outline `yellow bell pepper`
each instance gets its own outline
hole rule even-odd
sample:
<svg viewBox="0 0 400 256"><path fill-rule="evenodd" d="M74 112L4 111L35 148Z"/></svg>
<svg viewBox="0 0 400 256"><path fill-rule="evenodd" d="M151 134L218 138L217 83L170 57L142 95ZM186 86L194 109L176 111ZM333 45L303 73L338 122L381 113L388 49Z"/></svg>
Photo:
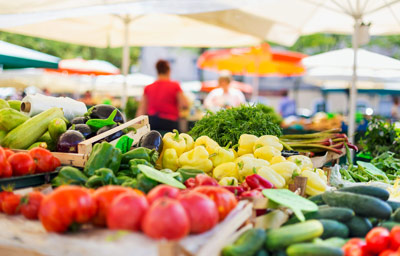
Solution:
<svg viewBox="0 0 400 256"><path fill-rule="evenodd" d="M198 138L197 138L195 142L194 147L201 146L205 147L205 148L210 155L214 153L219 147L218 143L216 142L212 139L207 136L202 136Z"/></svg>
<svg viewBox="0 0 400 256"><path fill-rule="evenodd" d="M266 135L259 137L254 143L253 149L254 151L258 148L266 146L271 146L275 148L280 151L284 150L283 149L283 145L280 142L278 137L270 135Z"/></svg>
<svg viewBox="0 0 400 256"><path fill-rule="evenodd" d="M238 186L238 180L234 177L224 177L217 183L221 186Z"/></svg>
<svg viewBox="0 0 400 256"><path fill-rule="evenodd" d="M194 142L193 138L189 135L185 133L181 133L180 136L181 137L185 140L186 146L186 147L184 151L185 152L187 152L194 148Z"/></svg>
<svg viewBox="0 0 400 256"><path fill-rule="evenodd" d="M279 163L287 160L282 156L280 154L279 156L275 156L271 159L270 163L271 165L274 164Z"/></svg>
<svg viewBox="0 0 400 256"><path fill-rule="evenodd" d="M267 166L264 166L259 169L258 168L257 174L271 182L277 188L283 188L285 185L285 179L278 173L271 168Z"/></svg>
<svg viewBox="0 0 400 256"><path fill-rule="evenodd" d="M265 160L248 157L243 157L238 161L236 162L238 167L239 180L242 181L246 178L244 177L257 173L257 170L264 166L269 166L269 162Z"/></svg>
<svg viewBox="0 0 400 256"><path fill-rule="evenodd" d="M258 138L257 136L253 135L246 134L242 134L239 139L239 143L238 141L239 146L238 151L238 155L241 156L245 154L253 153L253 147L255 142Z"/></svg>
<svg viewBox="0 0 400 256"><path fill-rule="evenodd" d="M271 161L273 157L277 156L281 156L281 151L272 146L268 146L268 145L256 149L254 152L254 156L257 158L263 159L269 161Z"/></svg>
<svg viewBox="0 0 400 256"><path fill-rule="evenodd" d="M287 158L287 160L292 162L296 164L301 170L304 170L308 168L313 169L313 164L310 158L306 156L302 155L295 155Z"/></svg>
<svg viewBox="0 0 400 256"><path fill-rule="evenodd" d="M211 171L213 167L212 161L210 160L209 159L209 154L205 148L206 147L200 146L196 146L191 150L182 154L179 158L179 162L182 168L196 169L201 170L207 173Z"/></svg>
<svg viewBox="0 0 400 256"><path fill-rule="evenodd" d="M298 166L292 162L288 161L284 161L284 162L277 163L270 166L270 167L278 173L285 179L286 183L291 179L294 173L300 174L301 171L300 170Z"/></svg>
<svg viewBox="0 0 400 256"><path fill-rule="evenodd" d="M323 170L318 168L317 170L316 168L316 172L323 181L324 179L325 184L326 183L327 185L328 181L326 174Z"/></svg>
<svg viewBox="0 0 400 256"><path fill-rule="evenodd" d="M238 167L236 163L232 162L225 162L227 163L223 163L214 168L213 173L214 178L218 179L216 180L220 180L224 177L233 177L238 178Z"/></svg>
<svg viewBox="0 0 400 256"><path fill-rule="evenodd" d="M175 149L178 156L179 156L185 151L186 147L186 143L184 138L180 136L180 135L177 130L172 131L174 132L169 132L164 135L163 140L163 149L173 148Z"/></svg>
<svg viewBox="0 0 400 256"><path fill-rule="evenodd" d="M210 159L213 163L213 166L216 167L223 163L229 162L233 162L235 158L235 152L233 149L229 149L220 147L218 147L215 151L210 157Z"/></svg>
<svg viewBox="0 0 400 256"><path fill-rule="evenodd" d="M162 166L163 168L167 168L173 171L176 171L179 167L179 162L177 153L175 149L173 148L166 148L163 154L162 162Z"/></svg>
<svg viewBox="0 0 400 256"><path fill-rule="evenodd" d="M310 170L304 170L301 174L301 176L306 177L307 177L307 181L306 194L310 195L311 196L315 195L320 194L326 191L326 189L327 185L323 179L322 180L318 174L319 173L314 172Z"/></svg>

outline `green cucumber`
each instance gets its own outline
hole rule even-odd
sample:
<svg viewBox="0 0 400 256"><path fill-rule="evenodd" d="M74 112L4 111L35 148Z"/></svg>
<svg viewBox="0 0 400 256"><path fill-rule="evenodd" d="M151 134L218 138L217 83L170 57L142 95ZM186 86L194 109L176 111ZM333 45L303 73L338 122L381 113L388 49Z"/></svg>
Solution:
<svg viewBox="0 0 400 256"><path fill-rule="evenodd" d="M398 209L393 213L393 217L392 215L394 221L396 222L400 222L400 209Z"/></svg>
<svg viewBox="0 0 400 256"><path fill-rule="evenodd" d="M338 207L331 207L327 206L327 207L323 206L325 207L319 207L319 210L316 212L311 212L304 214L306 220L313 219L329 219L336 220L341 222L350 220L355 215L354 211L348 208ZM298 217L294 216L287 222L285 223L290 224L298 223L299 222Z"/></svg>
<svg viewBox="0 0 400 256"><path fill-rule="evenodd" d="M29 119L29 117L21 112L15 110L11 108L2 108L4 109L0 109L0 129L7 131L11 131L13 129L17 127Z"/></svg>
<svg viewBox="0 0 400 256"><path fill-rule="evenodd" d="M307 199L313 202L318 205L322 205L325 204L325 203L322 198L322 194L317 195L313 196L312 196Z"/></svg>
<svg viewBox="0 0 400 256"><path fill-rule="evenodd" d="M390 201L390 200L386 202L391 206L393 212L395 212L399 207L400 209L400 202L394 201Z"/></svg>
<svg viewBox="0 0 400 256"><path fill-rule="evenodd" d="M231 245L229 245L223 248L222 253L223 256L251 256L261 249L266 239L266 233L263 229L259 229L255 228L256 229L250 229L241 234L239 238Z"/></svg>
<svg viewBox="0 0 400 256"><path fill-rule="evenodd" d="M360 185L358 186L352 186L339 189L338 191L348 192L365 195L372 196L378 198L382 200L387 201L390 195L388 191L384 189L378 187L370 186Z"/></svg>
<svg viewBox="0 0 400 256"><path fill-rule="evenodd" d="M389 219L392 211L391 207L385 202L377 198L370 196L363 195L347 192L332 191L330 192L325 192L322 197L327 204L331 206L339 207L343 207L352 209L355 213L357 215L365 217L373 217L381 219Z"/></svg>
<svg viewBox="0 0 400 256"><path fill-rule="evenodd" d="M48 126L48 131L50 135L50 136L54 142L57 142L59 138L62 134L66 132L67 128L67 125L65 121L61 118L56 118L52 120L51 121Z"/></svg>
<svg viewBox="0 0 400 256"><path fill-rule="evenodd" d="M383 222L382 222L378 225L385 228L386 228L390 231L393 227L398 226L400 226L400 222L389 221L385 221Z"/></svg>
<svg viewBox="0 0 400 256"><path fill-rule="evenodd" d="M336 237L347 238L349 235L349 231L348 227L344 224L335 220L325 219L320 219L322 220L318 220L322 223L323 227L323 233L321 236L322 239L327 239L332 237Z"/></svg>
<svg viewBox="0 0 400 256"><path fill-rule="evenodd" d="M37 141L38 142L45 142L47 145L47 149L51 150L49 151L54 151L56 148L56 142L52 140L52 139L48 131L44 133Z"/></svg>
<svg viewBox="0 0 400 256"><path fill-rule="evenodd" d="M11 108L17 111L20 111L21 106L22 102L19 100L9 100L7 101L10 107Z"/></svg>
<svg viewBox="0 0 400 256"><path fill-rule="evenodd" d="M281 227L277 229L268 230L267 234L266 247L269 250L277 250L282 249L294 243L304 242L319 237L323 232L323 226L321 222L317 220L309 220L304 222L286 226Z"/></svg>
<svg viewBox="0 0 400 256"><path fill-rule="evenodd" d="M349 236L352 237L365 237L366 235L372 228L373 227L370 221L366 218L360 217L358 216L354 216L350 221L345 222L345 224L349 229Z"/></svg>
<svg viewBox="0 0 400 256"><path fill-rule="evenodd" d="M263 249L261 250L260 250L254 255L257 256L269 256L269 255L268 251L267 251Z"/></svg>
<svg viewBox="0 0 400 256"><path fill-rule="evenodd" d="M59 117L63 117L63 111L59 108L54 107L43 112L29 119L8 133L1 143L3 147L6 147L14 149L25 149L31 145L39 139L46 131L49 123L52 119Z"/></svg>
<svg viewBox="0 0 400 256"><path fill-rule="evenodd" d="M338 247L340 248L346 244L347 240L339 237L333 237L323 240L318 238L313 240L313 243L318 244L320 244L334 247Z"/></svg>
<svg viewBox="0 0 400 256"><path fill-rule="evenodd" d="M310 243L297 243L299 244L294 244L288 247L286 251L288 256L343 256L344 254L343 250L340 248L329 246Z"/></svg>

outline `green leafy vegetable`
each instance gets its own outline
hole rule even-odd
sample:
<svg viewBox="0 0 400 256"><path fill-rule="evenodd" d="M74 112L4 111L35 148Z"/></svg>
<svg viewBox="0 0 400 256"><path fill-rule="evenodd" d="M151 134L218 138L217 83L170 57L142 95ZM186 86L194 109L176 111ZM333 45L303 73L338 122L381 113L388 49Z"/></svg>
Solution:
<svg viewBox="0 0 400 256"><path fill-rule="evenodd" d="M252 134L257 136L270 135L281 136L282 132L279 125L281 119L278 114L276 114L272 108L261 104L258 104L253 106L249 105L243 105L234 108L221 110L215 113L208 112L201 120L197 121L195 125L189 133L195 139L204 135L208 136L217 142L222 146L227 145L230 141L234 145L238 143L240 135L245 134Z"/></svg>

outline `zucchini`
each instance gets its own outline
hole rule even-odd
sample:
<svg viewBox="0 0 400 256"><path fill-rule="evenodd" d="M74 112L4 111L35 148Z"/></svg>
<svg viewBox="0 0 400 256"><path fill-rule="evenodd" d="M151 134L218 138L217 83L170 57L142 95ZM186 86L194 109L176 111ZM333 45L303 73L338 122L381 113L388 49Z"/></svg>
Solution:
<svg viewBox="0 0 400 256"><path fill-rule="evenodd" d="M400 222L389 221L386 221L382 222L378 225L385 228L387 228L390 232L392 228L396 226L400 226Z"/></svg>
<svg viewBox="0 0 400 256"><path fill-rule="evenodd" d="M288 247L286 252L288 256L343 256L344 254L343 250L340 248L329 246L317 244L309 243L297 243L299 244L294 244Z"/></svg>
<svg viewBox="0 0 400 256"><path fill-rule="evenodd" d="M331 192L325 192L322 197L327 204L331 206L350 208L354 211L356 215L367 217L374 217L380 219L389 219L392 211L391 207L385 202L375 197L357 194L346 192L333 191Z"/></svg>
<svg viewBox="0 0 400 256"><path fill-rule="evenodd" d="M35 142L46 132L48 125L53 118L63 117L63 111L59 108L54 107L43 112L31 118L8 133L1 143L3 147L6 147L14 149L25 149L31 145Z"/></svg>
<svg viewBox="0 0 400 256"><path fill-rule="evenodd" d="M331 237L331 238L323 240L318 238L313 240L313 243L317 244L328 245L326 246L338 247L340 248L346 244L347 240L339 237Z"/></svg>
<svg viewBox="0 0 400 256"><path fill-rule="evenodd" d="M349 235L349 231L348 227L344 224L335 220L323 219L320 220L323 226L323 233L321 236L322 239L326 239L330 238L335 237L347 238Z"/></svg>
<svg viewBox="0 0 400 256"><path fill-rule="evenodd" d="M387 201L390 195L388 191L384 189L378 187L370 186L366 186L361 185L357 186L352 186L339 189L338 191L348 192L365 195L372 196L378 198L382 200Z"/></svg>
<svg viewBox="0 0 400 256"><path fill-rule="evenodd" d="M1 143L1 142L5 137L7 135L7 131L1 130L0 131L0 145Z"/></svg>
<svg viewBox="0 0 400 256"><path fill-rule="evenodd" d="M394 212L393 216L392 216L394 221L396 222L400 222L400 209L398 209Z"/></svg>
<svg viewBox="0 0 400 256"><path fill-rule="evenodd" d="M291 225L284 226L277 229L268 230L267 234L266 247L269 250L277 250L282 249L292 244L306 241L311 240L320 236L323 232L323 226L320 221L316 220L309 220L304 222Z"/></svg>
<svg viewBox="0 0 400 256"><path fill-rule="evenodd" d="M0 109L0 129L7 131L9 131L15 128L23 123L29 119L29 117L21 112L15 110L10 108L2 108L4 109Z"/></svg>
<svg viewBox="0 0 400 256"><path fill-rule="evenodd" d="M350 220L355 215L354 211L348 208L338 207L331 207L327 206L327 207L323 206L325 207L319 207L319 210L316 212L309 212L305 214L304 215L306 219L306 220L313 219L329 219L336 220L341 222ZM286 223L288 224L292 224L300 222L296 216L294 216Z"/></svg>
<svg viewBox="0 0 400 256"><path fill-rule="evenodd" d="M325 203L322 198L322 194L317 195L313 196L312 196L307 199L313 202L318 205L322 205L325 204Z"/></svg>
<svg viewBox="0 0 400 256"><path fill-rule="evenodd" d="M4 99L0 99L0 109L6 108L10 108L10 107L9 103L5 100Z"/></svg>
<svg viewBox="0 0 400 256"><path fill-rule="evenodd" d="M222 253L223 256L251 256L261 249L266 239L266 232L262 229L249 229L242 234L234 243L223 248Z"/></svg>
<svg viewBox="0 0 400 256"><path fill-rule="evenodd" d="M22 102L23 101L17 100L9 100L7 101L10 107L11 108L17 110L15 111L20 111L21 106Z"/></svg>
<svg viewBox="0 0 400 256"><path fill-rule="evenodd" d="M400 202L394 201L390 201L390 200L386 202L391 206L393 212L395 212L399 207L400 209Z"/></svg>
<svg viewBox="0 0 400 256"><path fill-rule="evenodd" d="M38 147L45 148L43 149L47 149L47 143L45 142L37 142L33 143L30 147L29 145L28 150Z"/></svg>
<svg viewBox="0 0 400 256"><path fill-rule="evenodd" d="M48 148L51 152L52 151L56 150L56 142L53 141L48 131L44 133L37 141L38 142L45 142L47 145L47 150Z"/></svg>
<svg viewBox="0 0 400 256"><path fill-rule="evenodd" d="M65 121L61 118L56 118L52 120L51 121L48 126L48 131L51 138L54 142L57 142L59 138L67 129L67 125Z"/></svg>
<svg viewBox="0 0 400 256"><path fill-rule="evenodd" d="M351 220L346 222L345 224L349 229L349 236L352 237L365 237L368 232L372 229L372 225L370 221L366 218L361 217L357 216L354 216Z"/></svg>

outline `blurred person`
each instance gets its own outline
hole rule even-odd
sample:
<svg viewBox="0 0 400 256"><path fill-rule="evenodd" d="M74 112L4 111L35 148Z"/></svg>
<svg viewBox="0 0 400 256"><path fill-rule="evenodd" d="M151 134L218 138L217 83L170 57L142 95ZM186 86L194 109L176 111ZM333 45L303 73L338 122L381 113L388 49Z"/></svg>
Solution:
<svg viewBox="0 0 400 256"><path fill-rule="evenodd" d="M204 101L204 107L212 111L217 111L223 108L236 107L247 102L246 101L244 94L239 90L231 86L232 77L230 71L221 71L218 81L218 87L210 92L207 96Z"/></svg>
<svg viewBox="0 0 400 256"><path fill-rule="evenodd" d="M285 118L289 116L297 115L296 114L296 104L295 100L288 97L288 91L284 91L283 93L283 97L280 102L279 107L279 111L282 117Z"/></svg>
<svg viewBox="0 0 400 256"><path fill-rule="evenodd" d="M179 120L179 111L187 109L189 104L181 88L179 83L170 79L170 66L168 61L164 60L159 60L156 64L156 66L158 77L155 82L145 87L143 95L138 107L136 114L138 116L148 114L151 129L162 131L171 131L174 129L179 129L178 118Z"/></svg>
<svg viewBox="0 0 400 256"><path fill-rule="evenodd" d="M400 101L399 97L393 97L393 104L391 110L391 118L395 120L399 120L400 118L400 108L399 110L400 105Z"/></svg>
<svg viewBox="0 0 400 256"><path fill-rule="evenodd" d="M93 106L94 104L94 100L93 100L91 92L89 90L85 92L82 98L81 98L78 100L83 102L88 106Z"/></svg>

